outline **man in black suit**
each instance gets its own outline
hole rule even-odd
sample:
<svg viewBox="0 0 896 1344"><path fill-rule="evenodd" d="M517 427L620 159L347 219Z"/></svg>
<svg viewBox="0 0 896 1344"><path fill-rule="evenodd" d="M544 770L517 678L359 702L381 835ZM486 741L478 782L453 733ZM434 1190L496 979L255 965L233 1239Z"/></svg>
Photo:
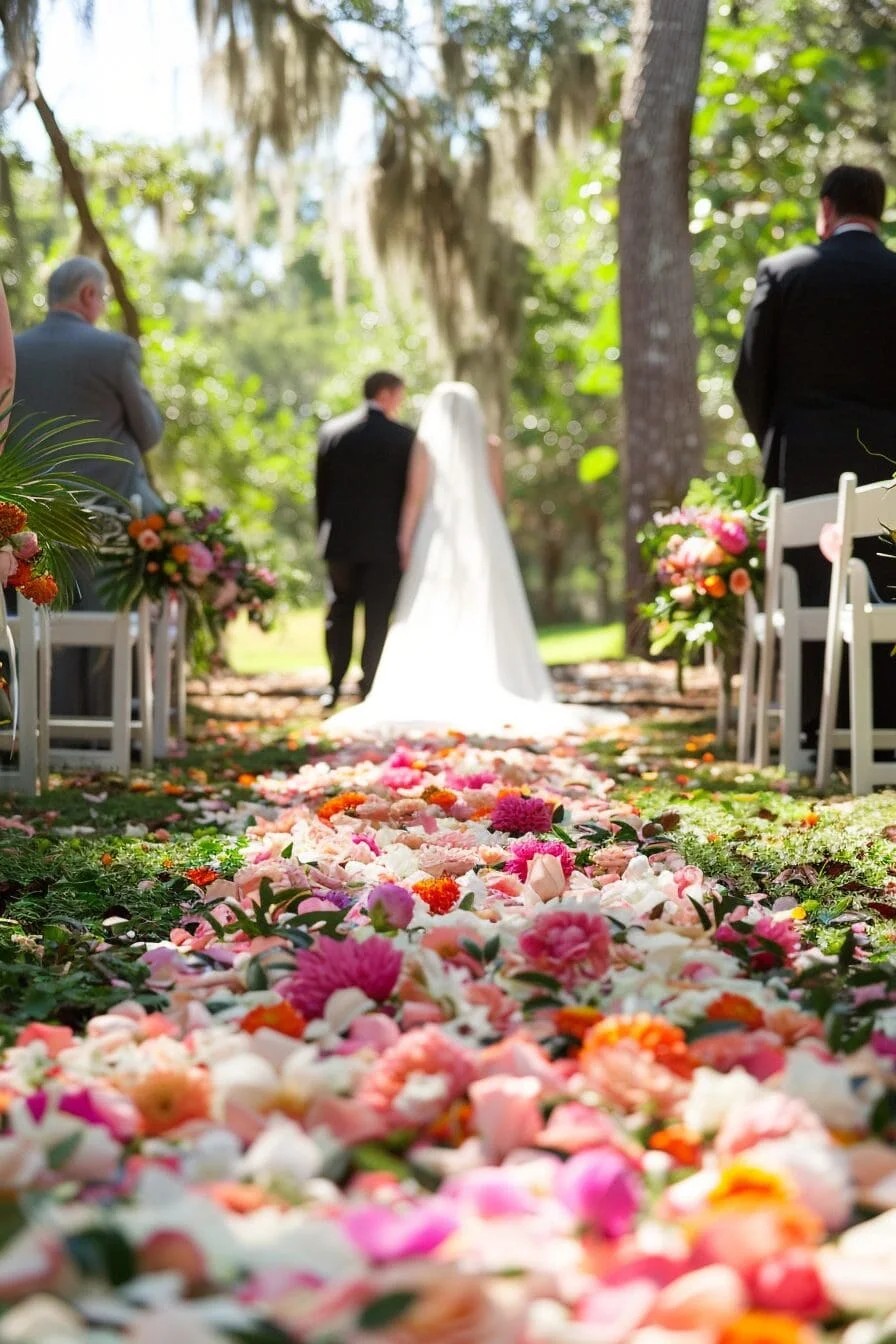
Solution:
<svg viewBox="0 0 896 1344"><path fill-rule="evenodd" d="M854 470L861 484L886 478L896 465L896 383L892 345L896 322L896 255L883 244L880 233L886 190L882 176L874 169L842 164L827 174L821 186L817 222L820 244L797 247L760 263L733 385L748 424L761 448L765 484L782 487L788 500L837 491L840 473ZM831 567L816 547L788 551L786 559L797 568L804 605L827 605ZM810 744L817 730L823 670L823 645L803 645L803 726ZM887 647L875 648L875 722L882 727L895 720L896 698L892 695L894 669ZM881 597L892 598L896 564L875 554L881 546L872 539L854 548L868 564Z"/></svg>
<svg viewBox="0 0 896 1344"><path fill-rule="evenodd" d="M401 576L397 537L414 430L396 419L406 390L402 379L394 373L381 371L371 374L364 382L365 403L360 409L326 423L320 431L316 467L316 500L320 545L328 570L328 606L326 618L326 649L330 667L330 683L321 697L322 708L334 707L351 660L355 608L363 604L365 628L361 658L362 674L361 697L368 694L380 659Z"/></svg>

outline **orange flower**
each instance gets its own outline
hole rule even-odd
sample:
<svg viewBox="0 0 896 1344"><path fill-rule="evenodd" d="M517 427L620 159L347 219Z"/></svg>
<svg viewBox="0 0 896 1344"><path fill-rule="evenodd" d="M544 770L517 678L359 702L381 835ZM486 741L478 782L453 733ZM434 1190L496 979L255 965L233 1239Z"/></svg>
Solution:
<svg viewBox="0 0 896 1344"><path fill-rule="evenodd" d="M457 796L453 791L439 787L435 785L429 785L423 791L421 797L426 802L446 810L455 804Z"/></svg>
<svg viewBox="0 0 896 1344"><path fill-rule="evenodd" d="M113 854L106 852L101 855L100 861L103 866L106 867L110 866L114 861Z"/></svg>
<svg viewBox="0 0 896 1344"><path fill-rule="evenodd" d="M704 592L709 596L715 599L719 599L725 596L727 592L727 586L725 581L720 575L714 574L709 574L702 579L702 585Z"/></svg>
<svg viewBox="0 0 896 1344"><path fill-rule="evenodd" d="M201 1187L203 1193L229 1212L237 1214L246 1214L254 1212L267 1205L280 1203L266 1191L255 1185L241 1183L234 1181L217 1181Z"/></svg>
<svg viewBox="0 0 896 1344"><path fill-rule="evenodd" d="M206 866L201 866L185 870L184 875L186 879L194 885L200 887L205 887L209 886L220 877L220 873L216 869Z"/></svg>
<svg viewBox="0 0 896 1344"><path fill-rule="evenodd" d="M805 828L812 828L819 824L820 818L819 814L810 811L803 816L800 821L800 825Z"/></svg>
<svg viewBox="0 0 896 1344"><path fill-rule="evenodd" d="M473 1112L471 1104L463 1098L453 1101L443 1113L427 1126L426 1133L431 1142L458 1148L473 1132L472 1120Z"/></svg>
<svg viewBox="0 0 896 1344"><path fill-rule="evenodd" d="M653 1134L648 1141L648 1149L666 1153L679 1166L692 1167L700 1165L701 1144L699 1135L682 1124L673 1124Z"/></svg>
<svg viewBox="0 0 896 1344"><path fill-rule="evenodd" d="M130 1087L129 1095L142 1116L144 1134L157 1137L192 1120L208 1118L211 1092L207 1071L197 1068L182 1070L162 1068L142 1078Z"/></svg>
<svg viewBox="0 0 896 1344"><path fill-rule="evenodd" d="M161 787L161 791L167 796L175 797L183 795L186 791L185 786L168 781L164 781Z"/></svg>
<svg viewBox="0 0 896 1344"><path fill-rule="evenodd" d="M177 543L171 547L171 557L177 564L183 564L188 561L190 554L189 547L184 543Z"/></svg>
<svg viewBox="0 0 896 1344"><path fill-rule="evenodd" d="M367 800L367 795L356 791L350 791L335 795L320 806L317 810L318 817L323 821L327 821L336 814L343 813L350 815L355 815L355 809Z"/></svg>
<svg viewBox="0 0 896 1344"><path fill-rule="evenodd" d="M25 530L28 521L26 512L22 508L15 504L7 502L0 502L0 532L5 538Z"/></svg>
<svg viewBox="0 0 896 1344"><path fill-rule="evenodd" d="M433 914L445 914L454 908L460 898L460 889L457 883L452 877L441 877L424 879L413 885L413 889L429 908Z"/></svg>
<svg viewBox="0 0 896 1344"><path fill-rule="evenodd" d="M724 1168L715 1187L709 1192L708 1199L711 1204L726 1203L731 1200L741 1200L746 1196L746 1202L752 1205L765 1200L786 1201L793 1197L794 1191L785 1179L768 1170L745 1163L734 1162Z"/></svg>
<svg viewBox="0 0 896 1344"><path fill-rule="evenodd" d="M652 1056L657 1063L680 1077L688 1078L692 1075L695 1065L682 1030L664 1019L644 1013L633 1015L609 1015L589 1029L583 1043L583 1058L624 1041L631 1042L644 1052Z"/></svg>
<svg viewBox="0 0 896 1344"><path fill-rule="evenodd" d="M130 537L134 539L147 528L147 524L145 520L141 518L135 518L127 525L127 532Z"/></svg>
<svg viewBox="0 0 896 1344"><path fill-rule="evenodd" d="M165 519L160 513L153 513L144 520L144 527L156 531L161 531L165 524Z"/></svg>
<svg viewBox="0 0 896 1344"><path fill-rule="evenodd" d="M764 1016L761 1010L749 999L745 996L726 991L710 1004L706 1011L707 1019L715 1021L737 1022L749 1030L757 1029L764 1024Z"/></svg>
<svg viewBox="0 0 896 1344"><path fill-rule="evenodd" d="M48 574L29 577L22 583L18 587L23 596L37 605L46 605L55 600L59 591L58 585L54 577Z"/></svg>
<svg viewBox="0 0 896 1344"><path fill-rule="evenodd" d="M598 1022L602 1020L603 1016L598 1009L583 1005L569 1005L556 1010L553 1017L556 1034L571 1037L581 1042L590 1028Z"/></svg>
<svg viewBox="0 0 896 1344"><path fill-rule="evenodd" d="M267 1028L289 1037L302 1038L306 1025L304 1017L291 1005L284 1000L277 1004L259 1005L248 1012L239 1024L242 1031L253 1034L262 1028Z"/></svg>
<svg viewBox="0 0 896 1344"><path fill-rule="evenodd" d="M809 1344L815 1336L802 1320L787 1313L753 1310L745 1313L723 1327L717 1344Z"/></svg>

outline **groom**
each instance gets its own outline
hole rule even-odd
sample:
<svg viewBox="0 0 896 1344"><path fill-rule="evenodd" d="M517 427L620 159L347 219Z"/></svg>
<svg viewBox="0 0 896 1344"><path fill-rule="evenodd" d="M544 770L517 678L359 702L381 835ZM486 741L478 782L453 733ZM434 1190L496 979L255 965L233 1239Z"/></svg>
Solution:
<svg viewBox="0 0 896 1344"><path fill-rule="evenodd" d="M328 570L328 602L325 631L331 681L319 700L324 710L335 706L351 660L355 607L360 603L364 609L364 641L361 655L362 677L360 687L362 698L369 692L381 655L401 575L397 540L401 507L414 431L396 419L406 390L403 380L392 372L380 371L370 374L364 382L364 405L355 411L326 423L319 434L316 468L316 496L319 545Z"/></svg>

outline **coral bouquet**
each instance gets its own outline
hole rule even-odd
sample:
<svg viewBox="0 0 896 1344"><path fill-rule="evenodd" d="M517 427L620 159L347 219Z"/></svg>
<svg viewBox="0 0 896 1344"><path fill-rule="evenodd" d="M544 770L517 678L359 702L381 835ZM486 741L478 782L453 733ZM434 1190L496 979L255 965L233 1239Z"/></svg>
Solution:
<svg viewBox="0 0 896 1344"><path fill-rule="evenodd" d="M56 579L49 570L48 561L37 535L29 528L27 511L15 503L0 501L0 582L2 586L14 588L37 605L46 605L55 599L59 591Z"/></svg>

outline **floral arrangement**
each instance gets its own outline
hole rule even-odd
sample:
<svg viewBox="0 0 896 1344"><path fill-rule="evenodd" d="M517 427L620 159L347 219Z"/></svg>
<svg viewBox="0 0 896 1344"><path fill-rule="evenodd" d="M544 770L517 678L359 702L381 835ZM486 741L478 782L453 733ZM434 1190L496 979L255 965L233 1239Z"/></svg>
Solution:
<svg viewBox="0 0 896 1344"><path fill-rule="evenodd" d="M743 597L758 584L762 574L765 520L761 509L762 487L754 477L728 477L721 474L709 479L693 480L680 508L657 514L638 538L656 586L656 595L639 609L650 623L650 652L655 655L673 648L682 664L688 663L696 651L708 643L718 648L723 660L730 661L737 652L743 624Z"/></svg>
<svg viewBox="0 0 896 1344"><path fill-rule="evenodd" d="M48 561L35 532L29 529L27 510L14 503L0 501L0 584L13 588L37 605L45 605L52 602L58 595L59 587L53 574L49 572Z"/></svg>
<svg viewBox="0 0 896 1344"><path fill-rule="evenodd" d="M116 606L131 606L144 594L157 601L172 589L181 593L188 604L193 661L205 662L217 650L225 625L244 608L252 619L267 629L271 622L270 602L279 589L274 573L253 562L231 519L222 509L193 504L131 518L105 546L107 588Z"/></svg>
<svg viewBox="0 0 896 1344"><path fill-rule="evenodd" d="M896 1149L896 969L854 921L827 957L806 941L806 909L773 893L736 894L683 859L661 825L612 800L613 782L568 746L491 751L451 738L388 751L363 743L259 785L268 814L251 828L242 868L226 877L214 862L184 874L198 902L163 944L134 946L162 1007L123 1001L77 1030L35 1020L0 1057L0 1169L5 1190L0 1252L0 1339L30 1344L228 1344L823 1344L885 1344L896 1330Z"/></svg>

